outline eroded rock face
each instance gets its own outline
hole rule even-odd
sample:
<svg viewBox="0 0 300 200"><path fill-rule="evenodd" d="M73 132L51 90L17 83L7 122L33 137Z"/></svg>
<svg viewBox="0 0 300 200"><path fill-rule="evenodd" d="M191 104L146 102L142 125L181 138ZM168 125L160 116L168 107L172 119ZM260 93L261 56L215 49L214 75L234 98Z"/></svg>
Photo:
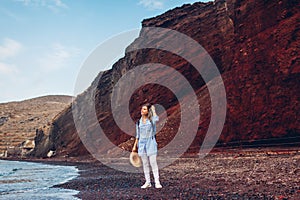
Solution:
<svg viewBox="0 0 300 200"><path fill-rule="evenodd" d="M299 141L299 131L300 123L297 117L299 113L299 83L300 77L299 52L299 1L293 0L272 1L240 0L231 0L225 1L219 0L211 3L197 3L176 8L161 15L142 22L143 27L161 27L176 30L189 36L201 44L214 60L221 74L225 85L227 102L227 116L224 128L219 140L219 145L232 145L260 143L279 143L282 137L287 144ZM186 77L197 94L201 113L197 136L188 151L197 153L209 126L211 113L209 93L201 77L186 60L167 52L151 49L128 53L114 65L112 69L103 73L100 82L95 80L90 88L76 98L75 105L90 100L92 87L97 88L95 98L98 121L109 139L115 144L121 146L125 149L130 149L132 141L129 136L120 130L112 118L110 101L112 89L122 75L136 66L147 63L160 63L173 67ZM144 102L158 103L164 106L168 114L168 121L157 136L159 147L166 145L174 136L180 122L180 109L178 105L178 101L167 88L153 84L149 84L134 93L129 103L129 107L134 120L138 119L140 106ZM48 149L44 149L44 153L48 152L50 147L59 155L79 156L89 154L82 144L74 125L71 106L59 116L55 119L50 133ZM87 125L86 136L94 140L99 140L99 136L95 131L95 124L89 124L87 119ZM98 152L107 151L106 146L102 145ZM81 107L83 117L88 119L84 112L85 107ZM132 45L139 43L138 38Z"/></svg>
<svg viewBox="0 0 300 200"><path fill-rule="evenodd" d="M4 116L2 117L0 117L0 125L1 127L4 123L5 125L5 122L7 122L9 118L10 117Z"/></svg>
<svg viewBox="0 0 300 200"><path fill-rule="evenodd" d="M36 135L36 130L43 130L47 134L53 118L71 103L72 99L72 96L56 95L49 95L47 96L39 97L22 101L15 102L1 103L0 106L0 157L5 155L10 156L24 156L28 153L30 153L30 149L34 148L33 144L28 143L28 140L33 141Z"/></svg>

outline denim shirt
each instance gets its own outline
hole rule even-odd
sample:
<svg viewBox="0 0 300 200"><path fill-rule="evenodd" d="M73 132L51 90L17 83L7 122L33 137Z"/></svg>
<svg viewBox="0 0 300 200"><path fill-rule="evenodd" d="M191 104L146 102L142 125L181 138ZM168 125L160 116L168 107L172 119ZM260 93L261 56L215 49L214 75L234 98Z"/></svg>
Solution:
<svg viewBox="0 0 300 200"><path fill-rule="evenodd" d="M136 124L136 138L138 138L138 153L140 156L145 155L149 156L158 154L157 153L157 143L155 138L156 130L156 123L159 119L159 117L157 116L153 116L152 120L152 124L151 121L148 119L147 118L145 125L142 121L142 117L141 119L140 117L139 124L140 125Z"/></svg>

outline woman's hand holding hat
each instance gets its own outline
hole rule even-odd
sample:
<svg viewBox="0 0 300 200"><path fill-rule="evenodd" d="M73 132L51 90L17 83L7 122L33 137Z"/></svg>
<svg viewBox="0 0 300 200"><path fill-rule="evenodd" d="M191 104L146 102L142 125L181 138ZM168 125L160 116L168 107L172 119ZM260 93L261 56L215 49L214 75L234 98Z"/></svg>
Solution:
<svg viewBox="0 0 300 200"><path fill-rule="evenodd" d="M131 164L135 167L139 167L143 164L142 163L140 156L139 157L138 153L134 152L131 152L130 155L129 159Z"/></svg>

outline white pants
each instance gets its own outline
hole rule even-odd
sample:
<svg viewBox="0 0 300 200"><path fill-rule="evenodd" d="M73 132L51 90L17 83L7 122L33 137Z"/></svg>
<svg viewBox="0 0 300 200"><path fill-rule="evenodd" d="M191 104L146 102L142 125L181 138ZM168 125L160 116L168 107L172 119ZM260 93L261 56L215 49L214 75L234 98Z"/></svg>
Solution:
<svg viewBox="0 0 300 200"><path fill-rule="evenodd" d="M151 164L151 166L154 178L155 183L159 183L159 176L158 167L156 159L156 155L146 156L148 155L145 155L141 156L141 157L143 164L143 168L146 181L146 183L150 183L150 167ZM150 165L149 162L150 161Z"/></svg>

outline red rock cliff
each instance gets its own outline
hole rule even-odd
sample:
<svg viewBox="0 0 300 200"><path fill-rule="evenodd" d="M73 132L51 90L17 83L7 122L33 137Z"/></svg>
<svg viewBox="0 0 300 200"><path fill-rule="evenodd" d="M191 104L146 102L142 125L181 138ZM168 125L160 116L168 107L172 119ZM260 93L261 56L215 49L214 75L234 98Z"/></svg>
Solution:
<svg viewBox="0 0 300 200"><path fill-rule="evenodd" d="M299 88L300 73L299 56L299 1L293 0L272 1L260 0L219 0L211 3L196 3L171 10L161 15L142 22L143 27L162 27L176 30L191 37L204 47L214 60L222 76L227 94L227 115L225 125L219 140L219 145L245 145L254 144L259 145L285 143L291 144L299 141L300 137L299 104L300 93ZM198 100L201 107L201 116L197 136L189 149L190 152L198 152L202 141L207 131L211 114L209 96L207 89L199 74L195 73L191 65L183 59L170 53L151 49L129 53L115 64L112 69L104 72L99 83L96 79L90 88L76 98L75 105L89 100L91 87L96 87L96 112L98 120L109 139L117 145L130 149L130 136L122 132L115 123L110 110L110 96L113 86L125 72L140 64L158 62L175 68L188 79L198 96ZM150 84L135 92L129 104L133 119L137 119L139 115L139 107L145 100L163 105L168 114L168 121L157 136L159 147L166 145L174 136L180 122L180 115L178 101L168 89L158 85ZM46 137L48 146L39 149L34 156L43 156L50 148L56 149L58 155L80 156L89 154L81 142L74 125L71 107L54 120L50 136L45 136L39 139L44 142ZM86 136L95 140L99 140L94 124L87 123ZM98 152L107 150L104 144ZM151 95L146 97L150 90Z"/></svg>

